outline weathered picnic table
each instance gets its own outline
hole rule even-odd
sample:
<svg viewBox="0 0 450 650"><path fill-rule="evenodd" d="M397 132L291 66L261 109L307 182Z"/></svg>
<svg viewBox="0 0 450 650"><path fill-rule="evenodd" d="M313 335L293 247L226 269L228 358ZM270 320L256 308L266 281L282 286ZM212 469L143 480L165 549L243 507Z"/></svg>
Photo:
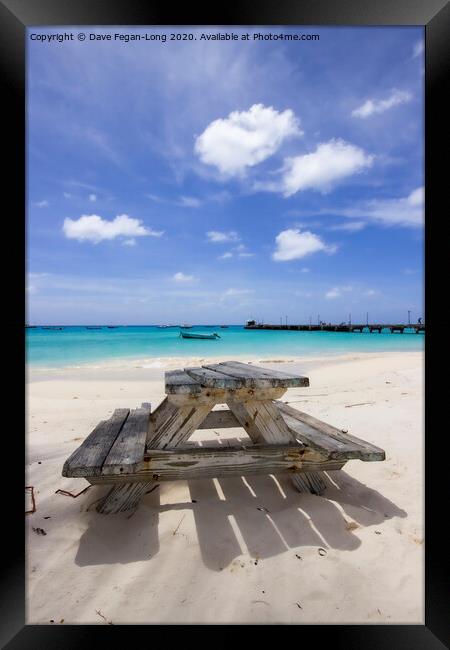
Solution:
<svg viewBox="0 0 450 650"><path fill-rule="evenodd" d="M65 477L83 477L93 484L111 484L111 489L96 508L98 512L108 514L136 508L142 496L158 482L168 480L223 477L256 474L290 473L298 490L321 494L326 486L322 476L322 470L340 470L348 460L380 461L385 459L385 451L285 404L280 399L289 387L309 387L309 378L233 361L165 372L165 398L152 413L150 404L144 403L139 409L117 409L109 420L100 422L82 444L65 462L62 473ZM193 445L187 441L197 429L216 429L242 426L252 443L230 446ZM212 410L218 404L227 404L227 410Z"/></svg>

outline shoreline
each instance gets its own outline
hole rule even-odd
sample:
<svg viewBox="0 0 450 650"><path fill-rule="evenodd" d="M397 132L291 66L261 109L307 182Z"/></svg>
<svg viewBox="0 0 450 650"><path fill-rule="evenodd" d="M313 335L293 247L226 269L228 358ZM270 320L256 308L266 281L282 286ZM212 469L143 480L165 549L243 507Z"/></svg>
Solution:
<svg viewBox="0 0 450 650"><path fill-rule="evenodd" d="M163 371L192 366L198 366L204 363L218 363L222 361L238 360L244 362L278 367L286 364L313 369L326 365L340 364L350 361L358 361L381 358L402 357L410 356L419 359L423 358L425 352L418 350L390 351L370 352L362 351L321 355L314 354L310 356L265 356L254 354L244 354L179 357L173 356L136 358L122 357L109 361L54 367L39 366L32 364L26 364L26 377L27 383L54 379L93 378L104 373L128 373L127 380L130 372L138 377L144 371L158 374ZM290 372L286 366L285 371Z"/></svg>

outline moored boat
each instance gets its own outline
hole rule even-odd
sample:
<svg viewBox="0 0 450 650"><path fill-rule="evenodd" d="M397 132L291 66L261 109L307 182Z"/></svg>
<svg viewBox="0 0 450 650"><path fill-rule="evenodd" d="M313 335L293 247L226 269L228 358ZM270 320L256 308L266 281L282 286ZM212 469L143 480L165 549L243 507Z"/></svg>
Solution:
<svg viewBox="0 0 450 650"><path fill-rule="evenodd" d="M216 333L208 334L201 334L189 333L181 331L179 335L183 338L192 339L206 339L213 340L222 338Z"/></svg>

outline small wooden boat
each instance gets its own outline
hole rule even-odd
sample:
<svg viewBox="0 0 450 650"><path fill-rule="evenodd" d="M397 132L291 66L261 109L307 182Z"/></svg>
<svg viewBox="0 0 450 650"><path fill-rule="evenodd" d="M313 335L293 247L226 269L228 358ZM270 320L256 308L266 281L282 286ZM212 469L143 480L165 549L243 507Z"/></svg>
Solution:
<svg viewBox="0 0 450 650"><path fill-rule="evenodd" d="M198 334L192 333L180 332L180 336L183 338L192 339L206 339L213 340L221 338L217 333L207 334Z"/></svg>

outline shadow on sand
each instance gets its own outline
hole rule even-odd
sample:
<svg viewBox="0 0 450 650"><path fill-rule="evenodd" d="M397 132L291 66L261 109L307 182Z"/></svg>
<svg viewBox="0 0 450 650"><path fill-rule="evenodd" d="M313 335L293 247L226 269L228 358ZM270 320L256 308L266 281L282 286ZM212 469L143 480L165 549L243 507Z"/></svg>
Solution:
<svg viewBox="0 0 450 650"><path fill-rule="evenodd" d="M203 562L209 569L218 571L226 567L243 552L238 536L243 540L251 557L261 559L268 558L304 546L314 546L352 551L362 543L353 532L356 523L358 528L382 524L383 520L395 517L406 517L407 513L376 491L359 482L344 471L323 472L327 488L322 496L299 493L292 484L289 475L270 475L213 479L200 479L187 481L191 500L183 503L160 504L161 487L146 495L134 515L121 514L104 516L90 510L87 514L89 525L81 537L75 561L80 566L121 563L123 564L152 559L159 551L159 514L171 510L191 510L194 516L197 538ZM92 491L92 496L99 497L108 490L102 486ZM347 517L353 521L350 527Z"/></svg>

